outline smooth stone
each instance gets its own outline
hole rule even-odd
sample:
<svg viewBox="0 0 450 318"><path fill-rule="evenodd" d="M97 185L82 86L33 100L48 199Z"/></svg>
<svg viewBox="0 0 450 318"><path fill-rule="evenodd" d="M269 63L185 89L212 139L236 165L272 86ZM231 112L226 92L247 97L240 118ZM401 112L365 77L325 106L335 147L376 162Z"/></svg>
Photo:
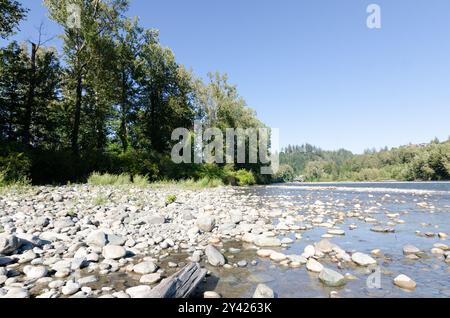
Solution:
<svg viewBox="0 0 450 318"><path fill-rule="evenodd" d="M399 287L405 289L409 290L413 290L416 288L416 284L412 279L405 275L401 274L394 279L394 284Z"/></svg>
<svg viewBox="0 0 450 318"><path fill-rule="evenodd" d="M371 230L372 232L381 233L394 233L395 231L395 229L390 227L376 226L374 227L372 227Z"/></svg>
<svg viewBox="0 0 450 318"><path fill-rule="evenodd" d="M207 216L203 216L198 218L196 224L199 229L204 232L210 232L214 229L216 222L214 217Z"/></svg>
<svg viewBox="0 0 450 318"><path fill-rule="evenodd" d="M133 266L133 271L139 274L144 275L150 274L156 272L158 268L154 263L149 261L144 261L146 262L142 262Z"/></svg>
<svg viewBox="0 0 450 318"><path fill-rule="evenodd" d="M257 236L253 241L254 244L260 247L278 247L282 245L281 241L277 238L273 237L261 236Z"/></svg>
<svg viewBox="0 0 450 318"><path fill-rule="evenodd" d="M216 299L221 298L221 295L216 292L212 291L205 291L203 297L206 299Z"/></svg>
<svg viewBox="0 0 450 318"><path fill-rule="evenodd" d="M62 289L62 293L67 296L73 295L74 294L79 291L80 287L81 286L77 283L75 283L70 281L66 283L66 284Z"/></svg>
<svg viewBox="0 0 450 318"><path fill-rule="evenodd" d="M1 296L0 297L1 298L11 298L9 299L29 298L30 296L29 292L27 289L18 287L10 287L5 295Z"/></svg>
<svg viewBox="0 0 450 318"><path fill-rule="evenodd" d="M271 254L275 252L276 251L264 249L261 249L256 252L256 254L260 257L261 257L265 258L270 257Z"/></svg>
<svg viewBox="0 0 450 318"><path fill-rule="evenodd" d="M92 275L90 276L85 277L78 279L77 283L78 282L81 285L85 285L97 282L98 281L98 277L94 275Z"/></svg>
<svg viewBox="0 0 450 318"><path fill-rule="evenodd" d="M205 250L205 254L210 265L211 264L213 266L218 267L216 266L221 266L225 265L225 261L226 262L224 257L214 246L210 245L208 245Z"/></svg>
<svg viewBox="0 0 450 318"><path fill-rule="evenodd" d="M246 260L242 260L237 263L238 267L245 268L243 267L247 267L248 263Z"/></svg>
<svg viewBox="0 0 450 318"><path fill-rule="evenodd" d="M28 265L24 267L23 271L27 277L27 278L32 279L38 279L46 276L48 272L48 269L44 266L34 266Z"/></svg>
<svg viewBox="0 0 450 318"><path fill-rule="evenodd" d="M275 252L270 255L270 259L276 262L280 262L286 260L287 258L288 257L284 254L277 252Z"/></svg>
<svg viewBox="0 0 450 318"><path fill-rule="evenodd" d="M273 290L271 288L264 284L258 284L254 293L253 298L266 299L270 299L275 297L274 294Z"/></svg>
<svg viewBox="0 0 450 318"><path fill-rule="evenodd" d="M374 259L370 256L369 255L358 252L353 254L352 254L351 258L353 262L361 266L367 266L377 264L376 260Z"/></svg>
<svg viewBox="0 0 450 318"><path fill-rule="evenodd" d="M103 231L97 230L98 231L94 231L89 234L86 239L86 244L89 246L93 246L103 248L107 243L107 239L105 234Z"/></svg>
<svg viewBox="0 0 450 318"><path fill-rule="evenodd" d="M0 235L0 254L7 255L11 254L22 246L22 242L17 236L13 235L2 235L4 234Z"/></svg>
<svg viewBox="0 0 450 318"><path fill-rule="evenodd" d="M319 263L319 262L312 258L311 258L307 261L306 266L306 268L310 271L312 272L319 273L324 269L323 265Z"/></svg>
<svg viewBox="0 0 450 318"><path fill-rule="evenodd" d="M160 280L161 282L161 274L159 273L151 273L153 274L148 274L144 275L141 277L139 282L143 284L154 284L159 282Z"/></svg>
<svg viewBox="0 0 450 318"><path fill-rule="evenodd" d="M338 287L343 286L346 284L346 280L344 276L337 272L330 269L324 268L320 273L319 278L321 282L330 287Z"/></svg>
<svg viewBox="0 0 450 318"><path fill-rule="evenodd" d="M341 236L345 235L345 231L344 230L336 229L332 229L327 232L328 234Z"/></svg>
<svg viewBox="0 0 450 318"><path fill-rule="evenodd" d="M415 254L420 253L420 249L419 249L416 247L412 245L407 245L403 247L403 254L406 255Z"/></svg>
<svg viewBox="0 0 450 318"><path fill-rule="evenodd" d="M124 247L116 245L108 245L103 247L102 255L103 255L105 259L111 259L116 260L122 258L126 256L126 251Z"/></svg>
<svg viewBox="0 0 450 318"><path fill-rule="evenodd" d="M147 285L139 285L141 286L137 286L126 289L126 293L132 298L149 298L151 290L151 287Z"/></svg>
<svg viewBox="0 0 450 318"><path fill-rule="evenodd" d="M316 251L314 247L315 246L309 245L304 248L303 256L307 258L311 258L312 257L316 254Z"/></svg>

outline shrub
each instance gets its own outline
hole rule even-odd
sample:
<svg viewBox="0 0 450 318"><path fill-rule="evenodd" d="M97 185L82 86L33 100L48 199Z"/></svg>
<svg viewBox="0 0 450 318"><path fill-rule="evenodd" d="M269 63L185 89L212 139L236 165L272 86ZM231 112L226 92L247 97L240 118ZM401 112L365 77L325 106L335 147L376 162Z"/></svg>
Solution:
<svg viewBox="0 0 450 318"><path fill-rule="evenodd" d="M21 186L28 185L30 184L29 175L31 167L31 160L23 153L17 153L13 152L4 157L0 157L0 186L18 185Z"/></svg>
<svg viewBox="0 0 450 318"><path fill-rule="evenodd" d="M233 173L234 178L235 177L237 184L237 185L241 186L245 186L252 185L256 184L256 180L254 175L253 172L242 169Z"/></svg>
<svg viewBox="0 0 450 318"><path fill-rule="evenodd" d="M168 205L169 205L175 202L177 198L176 195L169 195L166 197L165 204Z"/></svg>
<svg viewBox="0 0 450 318"><path fill-rule="evenodd" d="M279 168L278 172L274 175L274 180L277 182L292 182L294 179L294 169L289 165L281 165Z"/></svg>

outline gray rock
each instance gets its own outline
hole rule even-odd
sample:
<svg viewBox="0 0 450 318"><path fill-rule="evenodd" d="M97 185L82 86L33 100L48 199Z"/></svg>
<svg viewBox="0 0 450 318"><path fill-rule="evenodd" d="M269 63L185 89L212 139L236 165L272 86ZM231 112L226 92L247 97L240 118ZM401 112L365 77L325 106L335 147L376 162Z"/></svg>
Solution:
<svg viewBox="0 0 450 318"><path fill-rule="evenodd" d="M332 287L340 287L345 285L346 284L346 280L344 276L337 272L330 269L324 268L320 274L319 277L320 281L327 286Z"/></svg>
<svg viewBox="0 0 450 318"><path fill-rule="evenodd" d="M165 218L159 215L154 215L152 216L146 217L144 221L145 223L155 225L164 224L165 222Z"/></svg>
<svg viewBox="0 0 450 318"><path fill-rule="evenodd" d="M72 220L68 219L63 219L55 221L53 225L55 229L60 230L66 228L70 228L74 226L75 224Z"/></svg>
<svg viewBox="0 0 450 318"><path fill-rule="evenodd" d="M73 295L74 294L79 291L80 287L81 286L77 283L70 281L68 281L64 287L62 289L62 293L67 296Z"/></svg>
<svg viewBox="0 0 450 318"><path fill-rule="evenodd" d="M258 236L253 241L254 244L260 247L277 247L281 246L281 241L277 238L274 237Z"/></svg>
<svg viewBox="0 0 450 318"><path fill-rule="evenodd" d="M205 253L209 263L213 266L223 266L225 263L225 259L223 255L213 246L212 245L208 245L205 250Z"/></svg>
<svg viewBox="0 0 450 318"><path fill-rule="evenodd" d="M156 272L158 268L153 262L147 261L146 262L142 262L138 264L134 265L133 270L135 272L142 275L150 274Z"/></svg>
<svg viewBox="0 0 450 318"><path fill-rule="evenodd" d="M144 275L141 277L139 282L143 284L153 284L158 283L161 279L161 274L159 273L151 273L153 274L148 274Z"/></svg>
<svg viewBox="0 0 450 318"><path fill-rule="evenodd" d="M357 252L357 253L352 254L351 258L353 262L361 266L367 266L377 264L376 260L374 259L370 256L369 255Z"/></svg>
<svg viewBox="0 0 450 318"><path fill-rule="evenodd" d="M107 237L108 244L113 245L117 245L121 246L125 245L125 243L127 239L121 236L114 234L108 234Z"/></svg>
<svg viewBox="0 0 450 318"><path fill-rule="evenodd" d="M306 265L307 269L312 272L319 273L324 269L323 265L319 263L319 262L312 258L311 258L307 261Z"/></svg>
<svg viewBox="0 0 450 318"><path fill-rule="evenodd" d="M86 243L90 246L98 247L103 248L107 243L107 238L104 232L99 230L95 231L94 231L89 234L86 239Z"/></svg>
<svg viewBox="0 0 450 318"><path fill-rule="evenodd" d="M258 298L267 299L275 298L273 290L266 285L264 284L258 284L254 293L253 298Z"/></svg>
<svg viewBox="0 0 450 318"><path fill-rule="evenodd" d="M371 228L372 233L373 232L382 233L394 233L395 231L395 229L390 227L376 226L375 226Z"/></svg>
<svg viewBox="0 0 450 318"><path fill-rule="evenodd" d="M38 279L47 276L48 270L45 266L34 266L28 265L24 267L23 271L29 280L30 279Z"/></svg>
<svg viewBox="0 0 450 318"><path fill-rule="evenodd" d="M7 255L11 254L21 247L22 246L22 242L17 236L13 235L6 235L2 234L1 236L0 234L0 254Z"/></svg>
<svg viewBox="0 0 450 318"><path fill-rule="evenodd" d="M196 224L199 229L204 232L210 232L214 229L215 225L215 218L208 216L198 217Z"/></svg>
<svg viewBox="0 0 450 318"><path fill-rule="evenodd" d="M122 258L126 256L126 251L124 247L115 245L108 245L103 247L102 255L103 255L105 259L112 259L116 260Z"/></svg>
<svg viewBox="0 0 450 318"><path fill-rule="evenodd" d="M126 289L126 293L132 298L149 298L151 290L151 287L147 285L141 285L139 286L138 286Z"/></svg>
<svg viewBox="0 0 450 318"><path fill-rule="evenodd" d="M26 289L19 287L10 287L7 292L4 296L0 296L0 298L14 298L12 299L19 298L29 298L30 296L29 291Z"/></svg>
<svg viewBox="0 0 450 318"><path fill-rule="evenodd" d="M78 284L83 285L91 284L97 282L98 280L97 276L93 275L89 276L78 279Z"/></svg>
<svg viewBox="0 0 450 318"><path fill-rule="evenodd" d="M394 284L399 287L405 289L410 290L414 290L416 287L416 282L415 282L410 278L407 276L402 274L402 275L397 276L394 280Z"/></svg>
<svg viewBox="0 0 450 318"><path fill-rule="evenodd" d="M412 245L409 244L403 247L403 251L404 255L406 255L417 254L421 252L418 248Z"/></svg>

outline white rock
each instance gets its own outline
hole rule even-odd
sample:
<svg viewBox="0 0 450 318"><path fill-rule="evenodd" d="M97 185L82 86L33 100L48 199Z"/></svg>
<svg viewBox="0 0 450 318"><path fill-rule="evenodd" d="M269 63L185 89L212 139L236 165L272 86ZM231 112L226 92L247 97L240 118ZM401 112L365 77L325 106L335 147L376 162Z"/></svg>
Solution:
<svg viewBox="0 0 450 318"><path fill-rule="evenodd" d="M353 256L351 257L352 261L361 266L367 266L377 264L376 260L374 259L370 256L369 255L358 252L351 255Z"/></svg>
<svg viewBox="0 0 450 318"><path fill-rule="evenodd" d="M409 290L413 290L416 288L416 284L412 279L405 275L401 274L394 279L394 284L399 287L405 289Z"/></svg>
<svg viewBox="0 0 450 318"><path fill-rule="evenodd" d="M311 258L307 261L306 266L306 268L310 271L312 272L319 273L324 269L323 265L319 263L319 262L312 258Z"/></svg>
<svg viewBox="0 0 450 318"><path fill-rule="evenodd" d="M274 294L273 290L266 285L264 284L258 284L254 293L253 298L266 299L274 298Z"/></svg>
<svg viewBox="0 0 450 318"><path fill-rule="evenodd" d="M115 259L113 260L119 259L125 257L126 253L126 251L124 247L116 245L106 245L108 246L104 246L103 249L102 253L105 259Z"/></svg>

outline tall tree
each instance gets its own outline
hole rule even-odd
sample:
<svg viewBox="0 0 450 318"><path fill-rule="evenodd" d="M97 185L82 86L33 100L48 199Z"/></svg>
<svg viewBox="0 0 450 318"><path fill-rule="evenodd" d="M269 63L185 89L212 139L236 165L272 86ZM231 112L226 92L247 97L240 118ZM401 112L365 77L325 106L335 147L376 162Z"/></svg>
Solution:
<svg viewBox="0 0 450 318"><path fill-rule="evenodd" d="M28 10L24 8L18 1L14 0L0 0L0 38L6 38L14 33L18 27L19 23L25 16Z"/></svg>
<svg viewBox="0 0 450 318"><path fill-rule="evenodd" d="M115 27L117 21L128 6L128 0L43 0L48 7L51 18L62 26L64 30L64 51L68 68L67 80L71 82L74 88L73 109L73 121L71 135L71 147L74 154L78 157L80 150L79 143L81 119L84 103L83 96L86 92L86 84L88 70L98 67L96 63L99 54L101 55L106 52L98 49L103 37L107 36L111 33L111 29Z"/></svg>

